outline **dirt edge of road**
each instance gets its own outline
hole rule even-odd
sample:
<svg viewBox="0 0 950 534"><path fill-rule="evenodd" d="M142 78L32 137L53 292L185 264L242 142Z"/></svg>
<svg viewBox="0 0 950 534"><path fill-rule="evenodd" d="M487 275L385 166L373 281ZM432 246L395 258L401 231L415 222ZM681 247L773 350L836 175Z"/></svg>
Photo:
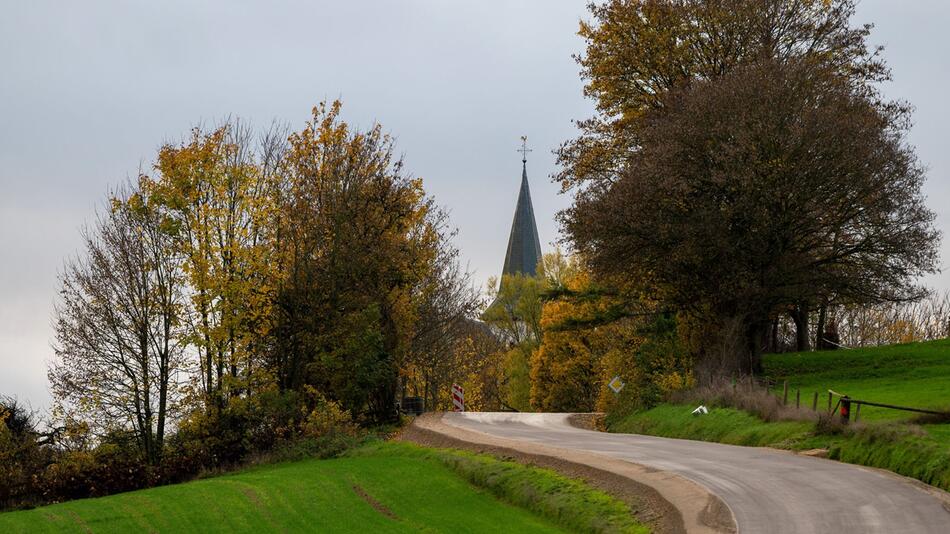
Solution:
<svg viewBox="0 0 950 534"><path fill-rule="evenodd" d="M652 469L633 463L598 455L502 438L460 428L444 423L440 413L429 413L418 417L402 431L399 438L426 446L457 448L511 459L523 463L554 470L566 476L581 479L627 503L638 520L651 526L654 532L661 534L701 533L706 534L735 533L737 529L733 513L720 499L701 486L676 475Z"/></svg>

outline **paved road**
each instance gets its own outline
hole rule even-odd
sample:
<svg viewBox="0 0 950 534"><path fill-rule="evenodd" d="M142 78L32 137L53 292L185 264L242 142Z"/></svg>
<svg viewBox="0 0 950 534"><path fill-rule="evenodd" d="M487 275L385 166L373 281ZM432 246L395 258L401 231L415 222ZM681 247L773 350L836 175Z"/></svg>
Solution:
<svg viewBox="0 0 950 534"><path fill-rule="evenodd" d="M680 475L702 485L722 499L733 510L740 534L765 533L769 534L918 533L950 534L950 513L937 496L913 483L877 470L774 450L627 434L609 434L579 429L568 425L566 414L453 413L445 415L442 421L449 425L506 438L605 455Z"/></svg>

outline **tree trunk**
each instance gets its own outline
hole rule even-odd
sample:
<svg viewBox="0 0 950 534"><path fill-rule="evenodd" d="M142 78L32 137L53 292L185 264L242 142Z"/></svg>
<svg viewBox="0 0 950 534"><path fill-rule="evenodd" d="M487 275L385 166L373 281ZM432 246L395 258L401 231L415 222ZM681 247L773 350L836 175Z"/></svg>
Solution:
<svg viewBox="0 0 950 534"><path fill-rule="evenodd" d="M816 350L824 350L828 348L828 344L825 338L825 329L827 313L827 301L823 301L819 308L818 320L816 328L816 337L815 346Z"/></svg>
<svg viewBox="0 0 950 534"><path fill-rule="evenodd" d="M768 347L767 352L774 353L779 352L778 338L779 326L779 319L777 316L771 323L769 329L769 339L767 347Z"/></svg>
<svg viewBox="0 0 950 534"><path fill-rule="evenodd" d="M747 327L743 353L740 357L739 366L740 373L746 375L759 375L763 374L762 358L763 349L769 328L769 323L761 321L752 321Z"/></svg>
<svg viewBox="0 0 950 534"><path fill-rule="evenodd" d="M800 304L791 312L791 316L796 327L796 350L801 352L810 350L810 339L808 328L809 311L807 304Z"/></svg>

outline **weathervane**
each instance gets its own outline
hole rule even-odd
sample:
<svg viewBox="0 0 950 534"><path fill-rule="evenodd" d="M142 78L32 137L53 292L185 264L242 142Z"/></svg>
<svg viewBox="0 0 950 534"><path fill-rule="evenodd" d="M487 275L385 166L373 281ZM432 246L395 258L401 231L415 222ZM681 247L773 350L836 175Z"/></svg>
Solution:
<svg viewBox="0 0 950 534"><path fill-rule="evenodd" d="M527 146L527 136L521 136L522 146L523 147L517 150L522 153L523 157L523 163L526 163L526 157L527 153L532 151L532 149L528 149Z"/></svg>

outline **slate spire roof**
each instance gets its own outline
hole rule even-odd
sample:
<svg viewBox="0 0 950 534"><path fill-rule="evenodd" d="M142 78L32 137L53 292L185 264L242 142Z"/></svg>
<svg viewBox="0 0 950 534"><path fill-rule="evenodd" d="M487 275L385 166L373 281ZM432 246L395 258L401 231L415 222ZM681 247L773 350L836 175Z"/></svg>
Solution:
<svg viewBox="0 0 950 534"><path fill-rule="evenodd" d="M526 170L526 159L523 157L523 170L520 190L514 215L503 270L503 275L520 273L532 276L537 274L537 267L541 260L541 249L529 188Z"/></svg>

